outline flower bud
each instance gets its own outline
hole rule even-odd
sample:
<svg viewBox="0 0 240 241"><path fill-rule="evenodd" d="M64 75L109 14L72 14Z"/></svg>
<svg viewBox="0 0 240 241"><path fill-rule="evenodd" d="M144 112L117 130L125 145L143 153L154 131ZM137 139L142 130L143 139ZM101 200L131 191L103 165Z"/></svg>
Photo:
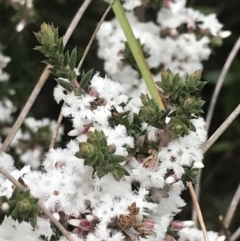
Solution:
<svg viewBox="0 0 240 241"><path fill-rule="evenodd" d="M188 98L184 101L183 107L184 109L188 109L192 104L194 100L194 99L190 97Z"/></svg>
<svg viewBox="0 0 240 241"><path fill-rule="evenodd" d="M176 220L174 221L173 221L171 225L171 229L178 230L180 230L184 228L191 227L194 225L194 222L190 220L188 221L184 221Z"/></svg>
<svg viewBox="0 0 240 241"><path fill-rule="evenodd" d="M90 222L91 222L95 219L94 216L89 214L90 215L86 215L86 219Z"/></svg>
<svg viewBox="0 0 240 241"><path fill-rule="evenodd" d="M71 216L76 217L74 218L78 218L80 216L80 212L77 210L73 212Z"/></svg>
<svg viewBox="0 0 240 241"><path fill-rule="evenodd" d="M55 212L52 214L57 221L61 220L60 219L60 217L59 213Z"/></svg>
<svg viewBox="0 0 240 241"><path fill-rule="evenodd" d="M70 136L78 136L79 135L79 131L76 129L72 129L74 130L69 131L67 135Z"/></svg>
<svg viewBox="0 0 240 241"><path fill-rule="evenodd" d="M196 163L195 161L192 168L195 169L202 169L204 166L205 165L201 162L197 161Z"/></svg>
<svg viewBox="0 0 240 241"><path fill-rule="evenodd" d="M135 214L135 222L137 223L141 223L143 219L143 216L141 214L137 214L136 216Z"/></svg>
<svg viewBox="0 0 240 241"><path fill-rule="evenodd" d="M200 69L198 70L197 70L192 74L190 76L191 80L196 81L200 80L202 72Z"/></svg>
<svg viewBox="0 0 240 241"><path fill-rule="evenodd" d="M95 226L94 223L90 222L86 219L81 219L79 227L81 229L84 231L89 231L94 230Z"/></svg>
<svg viewBox="0 0 240 241"><path fill-rule="evenodd" d="M147 230L152 231L154 227L155 223L153 220L147 219L143 221L143 228Z"/></svg>
<svg viewBox="0 0 240 241"><path fill-rule="evenodd" d="M96 129L94 127L90 127L88 131L90 132L94 132Z"/></svg>
<svg viewBox="0 0 240 241"><path fill-rule="evenodd" d="M7 204L6 202L2 204L1 209L3 211L8 211L9 209L9 207L8 202Z"/></svg>
<svg viewBox="0 0 240 241"><path fill-rule="evenodd" d="M177 179L173 176L170 176L166 178L165 183L167 184L171 184L175 182L176 180Z"/></svg>

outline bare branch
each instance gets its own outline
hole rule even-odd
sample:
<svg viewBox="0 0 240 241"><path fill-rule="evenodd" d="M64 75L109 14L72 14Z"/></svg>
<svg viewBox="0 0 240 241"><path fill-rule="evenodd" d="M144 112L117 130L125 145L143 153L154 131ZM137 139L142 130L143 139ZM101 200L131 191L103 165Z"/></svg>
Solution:
<svg viewBox="0 0 240 241"><path fill-rule="evenodd" d="M222 124L215 132L202 146L203 153L205 154L208 150L217 140L224 132L240 113L240 103L236 108ZM197 183L198 183L195 188L195 189L198 201L199 200L200 192L200 185L201 175L201 171L200 171L197 179ZM197 221L196 217L197 217L195 209L193 207L192 215L192 219L195 223L195 227L196 225L196 221Z"/></svg>
<svg viewBox="0 0 240 241"><path fill-rule="evenodd" d="M198 219L204 236L205 241L209 241L209 240L205 224L203 218L201 210L198 202L197 197L194 190L192 183L188 182L187 184L190 192L190 194L192 198L195 209L196 210Z"/></svg>
<svg viewBox="0 0 240 241"><path fill-rule="evenodd" d="M48 65L44 70L39 79L36 85L26 103L17 119L12 128L10 132L4 141L0 149L0 153L6 151L8 147L11 143L17 132L21 126L27 115L29 111L36 99L38 95L45 83L50 73L48 69L50 66Z"/></svg>
<svg viewBox="0 0 240 241"><path fill-rule="evenodd" d="M203 153L206 153L208 150L216 141L224 132L235 119L239 114L240 112L240 103L236 108L222 124L214 133L203 145L202 147Z"/></svg>
<svg viewBox="0 0 240 241"><path fill-rule="evenodd" d="M93 0L85 0L81 6L80 7L78 11L75 15L70 24L63 38L64 47L66 45L70 37L74 31L76 27L81 19L84 13L88 7L89 5L92 1Z"/></svg>
<svg viewBox="0 0 240 241"><path fill-rule="evenodd" d="M56 142L57 137L59 129L61 125L62 120L63 118L62 111L64 104L65 103L63 103L60 113L58 117L58 119L54 130L53 133L49 148L49 149L54 148L54 146Z"/></svg>
<svg viewBox="0 0 240 241"><path fill-rule="evenodd" d="M229 227L235 212L238 205L240 201L240 183L239 185L232 200L226 215L224 221L224 225L227 230Z"/></svg>
<svg viewBox="0 0 240 241"><path fill-rule="evenodd" d="M208 132L210 126L216 103L216 102L222 86L227 73L240 47L240 37L239 37L235 44L226 61L222 70L216 86L214 90L213 96L212 96L206 119L206 128Z"/></svg>
<svg viewBox="0 0 240 241"><path fill-rule="evenodd" d="M116 0L114 0L108 7L100 20L93 34L92 35L90 40L85 50L81 59L77 68L79 70L80 70L85 59L90 49L92 44L96 37L96 35L103 22L108 14L112 8L112 7Z"/></svg>
<svg viewBox="0 0 240 241"><path fill-rule="evenodd" d="M230 239L230 241L236 241L240 236L240 226L233 234Z"/></svg>
<svg viewBox="0 0 240 241"><path fill-rule="evenodd" d="M210 105L207 113L206 120L206 127L208 133L210 126L215 107L217 100L219 94L225 78L228 71L240 47L240 37L239 37L235 44L226 61L224 65L219 78L215 87L213 95L211 99ZM197 197L198 201L200 197L201 182L202 170L203 172L202 168L199 172L199 174L197 177L197 185L195 185L195 190ZM195 223L196 226L197 217L195 209L193 207L192 218L192 219Z"/></svg>

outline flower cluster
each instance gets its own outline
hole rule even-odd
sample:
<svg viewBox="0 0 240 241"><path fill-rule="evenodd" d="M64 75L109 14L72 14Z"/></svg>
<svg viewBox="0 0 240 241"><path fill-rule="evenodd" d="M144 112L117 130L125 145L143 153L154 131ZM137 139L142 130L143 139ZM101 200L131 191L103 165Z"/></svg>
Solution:
<svg viewBox="0 0 240 241"><path fill-rule="evenodd" d="M125 0L123 5L128 12L126 13L136 38L138 38L147 57L146 60L156 81L159 80L159 76L163 70L171 69L173 73L179 73L181 77L191 73L198 69L202 69L202 62L208 59L211 53L211 49L215 46L221 45L222 39L229 36L230 32L222 30L223 25L218 22L215 14L205 15L191 8L186 7L186 0L165 0L161 1L157 0ZM117 81L121 82L123 86L130 95L133 98L146 91L146 88L135 67L135 61L129 61L130 57L126 58L127 49L126 46L126 39L116 18L103 23L97 36L99 46L98 55L104 62L104 68L107 74ZM144 22L139 20L139 17L134 10L138 7L146 8L150 5L152 6L153 2L161 2L160 8L156 9L156 19L152 19L153 21ZM135 103L141 103L136 100Z"/></svg>
<svg viewBox="0 0 240 241"><path fill-rule="evenodd" d="M123 103L126 103L128 99L119 83L112 81L108 78L102 78L99 74L95 74L90 81L88 93L78 96L72 92L66 93L59 84L56 88L54 93L56 101L65 100L64 116L72 119L74 129L71 133L77 135L65 148L51 149L47 154L43 163L44 171L32 171L26 167L21 170L14 169L12 158L6 154L2 154L0 159L1 163L16 178L22 177L32 194L40 200L54 215L62 223L73 233L75 240L82 241L107 240L111 241L130 240L164 240L169 227L176 213L178 213L185 204L179 195L184 188L183 179L187 169L193 171L201 168L202 155L201 145L206 139L205 123L202 118L192 120L197 132L190 131L188 135L172 140L164 147L154 147L154 143L158 143L156 138L161 130L150 126L142 121L140 133L146 133L139 137L128 135L126 126L120 123L115 126L109 124L109 119L116 113L120 114L125 111ZM86 164L84 158L79 158L75 154L81 151L82 146L79 144L86 142L89 136L96 131L100 131L104 133L110 153L122 156L124 161L120 164L128 171L129 176L123 176L120 180L116 180L111 172L99 178L94 168ZM10 216L5 218L0 228L3 239L9 238L14 241L15 233L23 229L30 240L47 240L55 235L56 240L66 240L54 232L48 220L42 214L37 221L35 231L31 230L28 223L15 221ZM2 177L0 193L10 199L13 191L11 182ZM151 141L152 149L148 148L145 152L133 151L140 142L146 142L146 148ZM8 232L3 231L4 227L8 227ZM113 105L115 112L112 111Z"/></svg>

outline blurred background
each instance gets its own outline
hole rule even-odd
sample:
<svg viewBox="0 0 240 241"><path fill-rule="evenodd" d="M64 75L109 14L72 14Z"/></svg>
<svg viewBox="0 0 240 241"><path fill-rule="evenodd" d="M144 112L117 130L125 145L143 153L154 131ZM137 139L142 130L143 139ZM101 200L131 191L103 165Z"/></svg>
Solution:
<svg viewBox="0 0 240 241"><path fill-rule="evenodd" d="M15 94L11 96L11 100L17 108L12 117L16 118L31 92L45 66L41 61L45 58L41 53L34 51L34 47L38 44L33 33L39 31L41 22L52 23L59 28L60 35L63 35L70 22L83 0L48 0L34 1L34 8L29 9L13 7L11 1L0 0L0 47L5 56L11 56L11 61L4 70L11 75L5 88L11 88L16 90ZM240 117L238 117L212 148L206 154L201 186L201 197L200 202L208 229L219 231L221 226L218 220L219 215L225 215L231 200L240 182ZM240 34L240 1L210 0L189 0L188 5L206 14L216 13L220 22L224 25L224 29L232 32L231 36L225 39L222 46L215 49L208 61L204 62L203 80L209 81L201 95L206 102L204 109L206 113L215 86L221 70L232 48ZM240 53L237 54L228 73L219 97L208 136L214 132L239 103L240 99ZM106 2L99 0L93 0L65 49L72 49L77 45L79 60L97 24L107 7ZM61 107L53 99L52 93L56 82L52 76L50 76L31 110L31 115L38 119L45 117L57 119ZM97 41L95 41L81 69L87 71L92 68L100 71L104 76L103 63L97 56ZM182 194L188 204L178 216L179 219L191 219L191 207L190 195L187 190ZM234 232L240 225L240 205L239 205L230 229ZM14 29L24 15L26 16L26 25L20 33ZM65 133L72 129L68 120L64 120ZM65 143L69 138L66 134L62 136ZM110 13L106 19L111 19L114 13Z"/></svg>

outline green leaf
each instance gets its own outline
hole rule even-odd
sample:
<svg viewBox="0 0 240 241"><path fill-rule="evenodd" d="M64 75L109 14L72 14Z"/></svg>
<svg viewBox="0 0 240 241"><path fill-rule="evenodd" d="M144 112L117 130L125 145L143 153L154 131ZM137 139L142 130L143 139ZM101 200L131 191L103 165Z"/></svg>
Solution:
<svg viewBox="0 0 240 241"><path fill-rule="evenodd" d="M126 158L124 156L112 154L110 156L109 154L110 163L119 163L123 162Z"/></svg>
<svg viewBox="0 0 240 241"><path fill-rule="evenodd" d="M64 66L67 66L69 62L69 50L67 50L64 55Z"/></svg>
<svg viewBox="0 0 240 241"><path fill-rule="evenodd" d="M60 85L69 92L72 92L74 90L70 82L66 79L61 78L57 78L56 80L59 85Z"/></svg>
<svg viewBox="0 0 240 241"><path fill-rule="evenodd" d="M77 50L78 49L74 48L71 53L69 59L68 64L71 70L74 70L76 65L77 57Z"/></svg>
<svg viewBox="0 0 240 241"><path fill-rule="evenodd" d="M90 80L92 76L94 69L89 70L86 74L84 73L83 72L80 84L80 86L83 90L84 88L85 93L88 93L89 89Z"/></svg>

